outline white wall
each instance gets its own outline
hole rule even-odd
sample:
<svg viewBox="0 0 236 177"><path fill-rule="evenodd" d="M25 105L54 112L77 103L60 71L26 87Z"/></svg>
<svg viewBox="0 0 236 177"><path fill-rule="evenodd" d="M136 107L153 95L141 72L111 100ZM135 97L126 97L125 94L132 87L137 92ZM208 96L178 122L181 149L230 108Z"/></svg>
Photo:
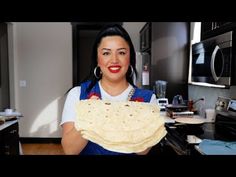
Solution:
<svg viewBox="0 0 236 177"><path fill-rule="evenodd" d="M61 118L61 113L63 108L65 96L64 95L67 90L72 86L72 28L70 23L56 23L52 22L46 23L33 23L35 22L21 23L13 23L9 36L12 35L10 43L12 47L9 51L10 53L10 61L13 60L14 64L11 69L14 74L14 81L12 81L14 86L14 93L11 93L11 97L14 97L11 105L24 115L19 121L19 129L20 137L61 137L61 129L59 125ZM26 81L26 87L20 87L19 83L21 79Z"/></svg>

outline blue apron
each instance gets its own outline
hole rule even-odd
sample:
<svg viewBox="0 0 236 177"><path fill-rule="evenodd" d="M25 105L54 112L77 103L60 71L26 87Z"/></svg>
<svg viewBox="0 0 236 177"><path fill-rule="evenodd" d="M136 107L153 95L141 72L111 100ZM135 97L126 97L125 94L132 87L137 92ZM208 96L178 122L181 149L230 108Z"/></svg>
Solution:
<svg viewBox="0 0 236 177"><path fill-rule="evenodd" d="M110 151L105 149L99 145L90 141L88 141L88 143L84 149L82 150L80 154L83 155L133 155L133 153L129 154ZM96 96L101 99L101 95L99 86L98 81L88 94L86 91L86 90L91 82L92 81L88 81L81 84L81 89L80 100L88 99L92 97L92 96ZM135 91L133 95L132 96L130 101L146 102L150 102L153 92L149 90L141 89L135 87Z"/></svg>

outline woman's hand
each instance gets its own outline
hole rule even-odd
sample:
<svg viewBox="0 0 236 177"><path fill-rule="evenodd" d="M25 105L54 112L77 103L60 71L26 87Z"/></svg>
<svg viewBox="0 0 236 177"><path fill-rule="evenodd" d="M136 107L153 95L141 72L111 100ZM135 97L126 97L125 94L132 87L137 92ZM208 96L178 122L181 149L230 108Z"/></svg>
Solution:
<svg viewBox="0 0 236 177"><path fill-rule="evenodd" d="M141 152L135 154L140 155L147 155L148 153L151 149L151 148L152 147L148 148L145 150Z"/></svg>
<svg viewBox="0 0 236 177"><path fill-rule="evenodd" d="M72 122L67 122L62 125L63 129L63 133L61 142L62 144L63 150L64 148L64 153L70 155L78 155L84 148L87 145L88 141L89 140L84 139L81 134L80 131L77 131L74 126L74 123Z"/></svg>

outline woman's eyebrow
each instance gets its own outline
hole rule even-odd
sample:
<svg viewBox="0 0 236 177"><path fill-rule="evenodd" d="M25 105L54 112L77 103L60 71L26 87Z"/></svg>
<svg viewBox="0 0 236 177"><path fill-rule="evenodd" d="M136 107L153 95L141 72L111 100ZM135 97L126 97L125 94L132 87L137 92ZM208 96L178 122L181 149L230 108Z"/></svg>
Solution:
<svg viewBox="0 0 236 177"><path fill-rule="evenodd" d="M118 48L120 49L116 49L119 50L127 50L127 48Z"/></svg>
<svg viewBox="0 0 236 177"><path fill-rule="evenodd" d="M106 48L102 48L102 50L110 50L112 49Z"/></svg>
<svg viewBox="0 0 236 177"><path fill-rule="evenodd" d="M111 51L111 49L107 48L103 48L100 50L107 50ZM127 50L127 48L119 48L116 50Z"/></svg>

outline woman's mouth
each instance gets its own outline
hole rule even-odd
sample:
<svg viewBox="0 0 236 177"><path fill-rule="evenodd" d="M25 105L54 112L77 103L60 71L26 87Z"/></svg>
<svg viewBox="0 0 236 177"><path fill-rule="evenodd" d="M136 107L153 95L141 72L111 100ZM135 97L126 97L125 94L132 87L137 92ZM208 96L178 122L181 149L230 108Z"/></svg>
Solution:
<svg viewBox="0 0 236 177"><path fill-rule="evenodd" d="M112 66L108 67L108 68L111 73L118 73L120 71L121 67L122 66Z"/></svg>

